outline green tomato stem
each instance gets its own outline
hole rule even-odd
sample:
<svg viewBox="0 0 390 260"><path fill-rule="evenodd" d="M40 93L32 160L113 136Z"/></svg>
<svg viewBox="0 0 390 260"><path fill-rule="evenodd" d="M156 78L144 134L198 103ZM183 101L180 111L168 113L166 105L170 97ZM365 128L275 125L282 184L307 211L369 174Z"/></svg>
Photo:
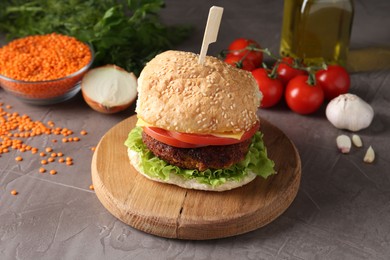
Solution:
<svg viewBox="0 0 390 260"><path fill-rule="evenodd" d="M311 71L310 70L308 77L307 84L311 86L315 86L316 84L316 79L315 74Z"/></svg>
<svg viewBox="0 0 390 260"><path fill-rule="evenodd" d="M268 48L260 49L262 48L257 48L255 44L251 44L240 50L233 50L239 53L246 51L248 51L241 57L240 61L236 62L237 67L242 68L242 64L244 60L250 52L250 51L261 52L274 59L275 60L275 64L270 74L268 74L270 78L276 78L276 74L277 67L281 64L285 64L293 68L305 71L309 74L308 81L307 81L309 85L316 85L315 72L321 69L327 69L327 64L322 62L321 66L304 66L301 59L293 58L293 64L288 63L283 61L281 57L273 54ZM233 51L227 50L221 52L224 58L229 53ZM267 69L267 67L263 62L263 68Z"/></svg>

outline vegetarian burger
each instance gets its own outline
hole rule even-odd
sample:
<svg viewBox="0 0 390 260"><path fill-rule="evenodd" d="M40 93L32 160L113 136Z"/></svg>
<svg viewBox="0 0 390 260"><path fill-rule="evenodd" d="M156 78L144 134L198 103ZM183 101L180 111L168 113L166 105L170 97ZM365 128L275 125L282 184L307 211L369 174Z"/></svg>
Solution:
<svg viewBox="0 0 390 260"><path fill-rule="evenodd" d="M249 72L236 68L214 57L207 56L203 64L198 63L198 55L189 52L175 51L167 51L158 55L147 64L141 73L138 82L138 97L136 111L138 119L137 125L130 133L125 143L128 148L128 153L131 163L137 171L150 179L161 182L173 184L186 188L205 190L222 191L239 187L250 182L257 176L261 176L265 178L274 173L274 163L268 159L259 129L260 121L257 115L257 110L260 104L262 96L254 79Z"/></svg>

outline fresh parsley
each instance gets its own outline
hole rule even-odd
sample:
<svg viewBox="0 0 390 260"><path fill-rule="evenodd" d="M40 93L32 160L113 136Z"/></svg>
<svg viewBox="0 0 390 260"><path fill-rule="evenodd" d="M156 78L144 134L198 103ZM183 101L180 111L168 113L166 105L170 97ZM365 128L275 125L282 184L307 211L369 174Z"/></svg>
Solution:
<svg viewBox="0 0 390 260"><path fill-rule="evenodd" d="M187 25L167 26L160 21L159 11L166 6L163 0L129 0L125 1L111 0L69 0L65 1L51 0L37 0L33 1L17 0L0 0L0 31L6 34L8 40L35 34L45 34L55 32L72 36L93 46L95 53L95 66L107 64L115 64L138 75L146 63L158 53L172 48L189 36L192 27Z"/></svg>

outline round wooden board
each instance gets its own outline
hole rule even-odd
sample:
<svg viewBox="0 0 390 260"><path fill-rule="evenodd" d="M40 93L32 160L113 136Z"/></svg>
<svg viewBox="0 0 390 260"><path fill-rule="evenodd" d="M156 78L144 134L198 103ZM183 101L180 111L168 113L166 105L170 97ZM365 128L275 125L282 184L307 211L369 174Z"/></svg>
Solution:
<svg viewBox="0 0 390 260"><path fill-rule="evenodd" d="M243 187L228 191L220 192L214 192L191 190L184 189L173 185L160 183L149 180L137 172L130 164L127 154L127 148L124 144L130 130L134 127L137 120L135 115L116 125L103 136L98 145L93 157L91 170L93 183L97 197L108 211L123 222L135 228L154 235L170 238L201 240L227 237L245 233L261 227L273 221L287 209L294 199L299 188L301 173L301 164L299 155L293 143L285 136L283 132L265 120L261 119L261 130L263 134L269 157L275 162L275 168L278 173L265 180L259 177Z"/></svg>

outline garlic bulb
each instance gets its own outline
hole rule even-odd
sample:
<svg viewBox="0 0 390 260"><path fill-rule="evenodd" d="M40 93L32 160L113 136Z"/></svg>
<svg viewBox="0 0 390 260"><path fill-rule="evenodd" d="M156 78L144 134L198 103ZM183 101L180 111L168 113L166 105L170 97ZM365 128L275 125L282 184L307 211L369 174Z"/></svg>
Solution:
<svg viewBox="0 0 390 260"><path fill-rule="evenodd" d="M362 129L366 128L371 124L374 114L372 107L366 102L356 95L348 93L347 94L343 94L331 100L327 106L326 111L326 116L329 121L337 128L342 129L346 129L352 131L358 131Z"/></svg>

